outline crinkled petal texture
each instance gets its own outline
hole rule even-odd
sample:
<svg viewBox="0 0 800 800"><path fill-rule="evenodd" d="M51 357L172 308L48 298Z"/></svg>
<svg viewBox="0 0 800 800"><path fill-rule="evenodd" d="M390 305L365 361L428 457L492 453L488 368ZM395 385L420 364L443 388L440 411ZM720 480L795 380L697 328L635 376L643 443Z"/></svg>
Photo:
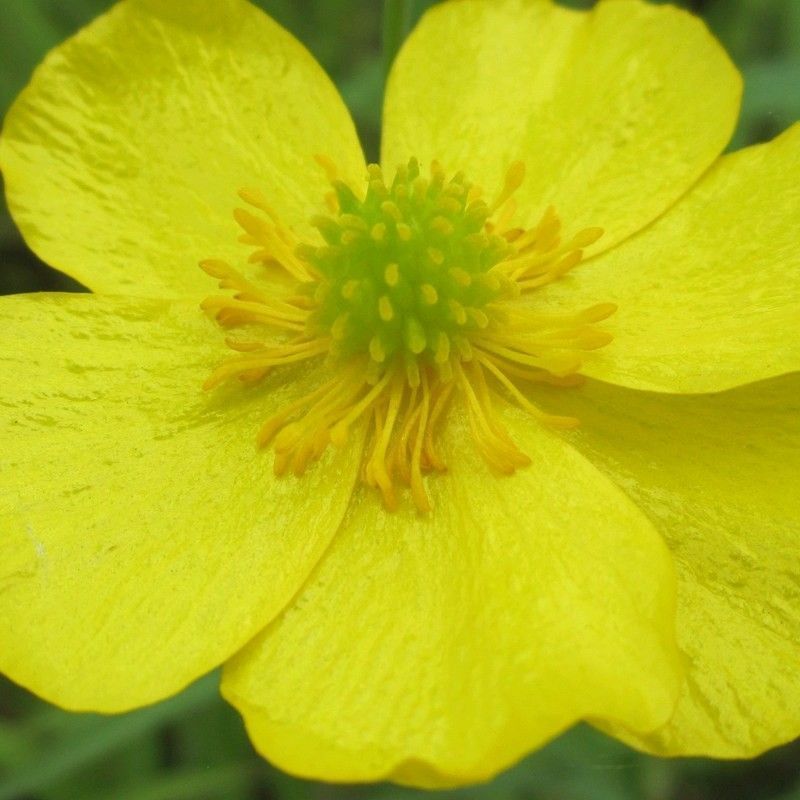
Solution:
<svg viewBox="0 0 800 800"><path fill-rule="evenodd" d="M686 653L687 679L675 715L663 729L645 738L617 726L612 731L640 747L659 754L687 754L747 758L800 735L800 561L800 495L796 489L800 465L800 374L793 374L714 395L680 397L631 391L594 381L570 396L564 409L581 417L583 424L572 440L582 453L622 486L665 536L675 557L679 580L678 633L680 647Z"/></svg>
<svg viewBox="0 0 800 800"><path fill-rule="evenodd" d="M469 178L490 191L499 186L510 163L521 158L528 166L526 179L518 194L521 223L532 223L552 203L569 230L601 225L606 233L596 247L605 249L647 224L683 194L723 150L737 122L742 80L726 54L701 21L673 7L628 0L602 2L590 13L573 12L546 0L463 0L441 4L429 11L403 48L392 71L385 105L384 164L390 168L416 154L421 160L440 159L449 170L463 169Z"/></svg>
<svg viewBox="0 0 800 800"><path fill-rule="evenodd" d="M323 552L343 516L357 473L359 446L328 457L302 480L273 478L271 458L255 448L255 435L262 420L303 386L303 379L207 397L199 386L225 349L211 324L194 308L171 302L73 295L4 297L0 303L0 426L4 432L0 464L0 671L49 700L69 708L117 711L164 698L222 661L252 637L287 603Z"/></svg>
<svg viewBox="0 0 800 800"><path fill-rule="evenodd" d="M365 165L350 116L331 82L303 46L246 0L125 0L48 56L5 119L0 155L10 209L27 242L41 258L99 292L162 297L204 294L206 287L196 261L212 257L239 259L238 230L232 218L238 188L254 186L263 189L288 225L305 227L312 206L319 203L330 185L312 156L323 151L335 160L345 178L360 179Z"/></svg>
<svg viewBox="0 0 800 800"><path fill-rule="evenodd" d="M286 612L224 668L223 693L241 712L257 749L290 773L331 780L366 781L384 777L420 786L443 786L486 779L581 717L614 720L637 730L649 730L667 720L679 689L679 664L674 644L673 570L669 553L658 536L627 497L561 440L517 415L507 418L513 434L535 459L534 466L502 481L492 477L468 441L467 425L454 409L442 446L453 473L428 481L436 511L426 518L408 507L388 515L372 494L359 494L325 558Z"/></svg>
<svg viewBox="0 0 800 800"><path fill-rule="evenodd" d="M615 301L619 309L607 324L616 339L587 359L582 371L596 378L635 388L677 393L718 391L800 369L800 182L800 124L768 144L752 147L722 158L700 184L651 227L610 252L588 262L535 298L537 304L551 304L572 310L601 301Z"/></svg>

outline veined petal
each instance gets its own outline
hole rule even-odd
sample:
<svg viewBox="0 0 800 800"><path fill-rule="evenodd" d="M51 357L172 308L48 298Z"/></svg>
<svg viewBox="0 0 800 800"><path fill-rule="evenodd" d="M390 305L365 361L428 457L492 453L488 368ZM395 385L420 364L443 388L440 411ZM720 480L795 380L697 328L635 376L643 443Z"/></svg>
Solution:
<svg viewBox="0 0 800 800"><path fill-rule="evenodd" d="M125 0L49 55L6 117L0 148L0 157L10 209L29 245L44 260L99 292L166 297L204 294L204 280L195 266L200 259L213 257L237 261L249 252L236 242L240 231L232 217L239 188L260 187L286 224L310 230L306 219L328 189L324 172L312 159L319 152L333 158L345 179L361 179L364 163L354 126L338 93L311 55L294 38L246 0Z"/></svg>
<svg viewBox="0 0 800 800"><path fill-rule="evenodd" d="M621 726L611 726L612 732L643 749L666 755L704 755L729 758L750 757L800 735L800 563L800 496L796 489L800 465L800 376L794 374L713 395L679 397L632 391L590 380L580 392L559 394L559 403L568 395L564 410L583 419L572 440L582 453L619 484L664 534L675 557L678 573L678 640L686 655L687 681L676 712L668 724L651 736L642 737Z"/></svg>
<svg viewBox="0 0 800 800"><path fill-rule="evenodd" d="M550 285L538 301L573 309L583 303L614 302L619 308L607 325L616 339L586 361L583 373L628 387L678 393L718 391L800 369L800 183L800 128L798 124L770 143L752 147L723 158L691 193L646 231L611 252L580 266L576 273Z"/></svg>
<svg viewBox="0 0 800 800"><path fill-rule="evenodd" d="M571 231L599 225L606 232L594 249L605 249L648 224L683 194L723 150L735 126L741 94L741 79L724 51L699 19L675 8L631 0L604 1L589 13L571 11L546 0L465 0L440 4L429 11L401 51L391 73L385 106L384 165L393 167L413 154L423 160L438 159L449 169L463 169L482 187L497 186L511 163L521 159L529 169L518 194L520 224L533 224L551 203Z"/></svg>
<svg viewBox="0 0 800 800"><path fill-rule="evenodd" d="M533 466L506 479L492 476L467 440L466 422L454 411L442 444L446 460L457 465L448 476L428 481L435 511L426 517L407 507L388 514L370 494L358 496L325 558L288 610L225 667L222 692L242 713L256 748L289 772L328 780L361 781L388 778L430 788L486 779L582 717L612 719L641 730L651 729L669 717L678 688L678 668L673 642L673 577L670 556L660 539L627 498L563 442L526 419L508 416L509 430L516 441L536 459Z"/></svg>
<svg viewBox="0 0 800 800"><path fill-rule="evenodd" d="M0 671L49 700L74 710L118 711L164 698L222 661L263 627L286 603L314 565L342 518L358 470L359 446L327 458L302 480L273 478L271 457L255 448L255 435L266 416L301 387L287 382L232 389L224 398L205 395L199 388L224 349L214 329L198 310L177 303L64 295L4 297L0 303L0 427L4 432L0 463Z"/></svg>

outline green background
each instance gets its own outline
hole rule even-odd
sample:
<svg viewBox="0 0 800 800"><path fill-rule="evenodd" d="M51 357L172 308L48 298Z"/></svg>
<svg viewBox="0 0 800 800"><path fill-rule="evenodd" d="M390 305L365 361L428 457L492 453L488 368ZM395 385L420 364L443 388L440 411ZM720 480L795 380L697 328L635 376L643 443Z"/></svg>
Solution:
<svg viewBox="0 0 800 800"><path fill-rule="evenodd" d="M218 698L217 675L208 676L174 699L118 718L68 714L45 704L0 677L0 800L379 800L409 800L427 795L391 786L337 787L301 781L282 775L253 753L236 713ZM800 742L781 748L750 762L718 762L702 759L664 760L643 756L587 728L579 727L486 786L443 793L439 797L485 800L800 800ZM742 120L732 148L768 139L800 117L800 0L698 0L680 3L703 15L745 74L746 88ZM261 0L260 5L303 40L335 79L357 121L367 153L373 160L377 155L385 55L382 49L382 4L376 0ZM4 112L45 52L109 5L108 0L0 0L0 112ZM23 244L4 208L0 208L0 293L45 290L75 290L81 287L40 263ZM411 24L434 0L409 1L405 23ZM592 3L576 1L565 4L586 7Z"/></svg>

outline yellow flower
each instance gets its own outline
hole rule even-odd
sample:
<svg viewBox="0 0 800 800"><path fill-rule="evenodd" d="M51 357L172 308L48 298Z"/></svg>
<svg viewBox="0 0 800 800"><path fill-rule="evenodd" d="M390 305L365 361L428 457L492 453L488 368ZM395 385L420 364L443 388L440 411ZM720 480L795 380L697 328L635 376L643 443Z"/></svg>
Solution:
<svg viewBox="0 0 800 800"><path fill-rule="evenodd" d="M0 670L64 708L114 712L157 701L224 662L222 693L241 713L258 751L290 772L332 780L392 779L425 787L484 780L582 718L651 753L746 757L800 734L800 657L799 465L800 127L765 145L720 157L735 124L740 94L739 74L700 22L677 9L631 0L608 0L584 15L543 0L458 0L429 11L401 52L388 82L381 167L366 167L351 120L330 82L296 40L243 0L126 0L48 56L6 119L0 155L10 208L29 245L46 261L86 284L95 295L21 295L0 301L3 445L0 461Z"/></svg>

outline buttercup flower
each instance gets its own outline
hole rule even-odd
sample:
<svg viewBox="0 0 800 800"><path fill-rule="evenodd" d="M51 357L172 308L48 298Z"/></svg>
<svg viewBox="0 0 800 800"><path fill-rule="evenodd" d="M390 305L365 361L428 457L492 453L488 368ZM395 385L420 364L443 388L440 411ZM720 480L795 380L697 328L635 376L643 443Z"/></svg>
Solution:
<svg viewBox="0 0 800 800"><path fill-rule="evenodd" d="M800 127L766 144L721 157L736 122L741 88L739 74L701 22L680 10L633 0L604 0L590 13L573 12L546 0L452 0L430 10L403 48L387 83L381 165L367 166L347 110L321 69L292 37L244 0L126 0L49 55L5 120L0 156L10 209L33 251L95 292L5 297L0 304L2 452L0 456L0 670L25 687L68 709L115 712L158 701L223 663L222 694L240 711L256 749L288 772L324 779L443 786L485 779L582 719L650 753L747 757L800 734L800 498L793 487L800 464L798 293L800 289Z"/></svg>

